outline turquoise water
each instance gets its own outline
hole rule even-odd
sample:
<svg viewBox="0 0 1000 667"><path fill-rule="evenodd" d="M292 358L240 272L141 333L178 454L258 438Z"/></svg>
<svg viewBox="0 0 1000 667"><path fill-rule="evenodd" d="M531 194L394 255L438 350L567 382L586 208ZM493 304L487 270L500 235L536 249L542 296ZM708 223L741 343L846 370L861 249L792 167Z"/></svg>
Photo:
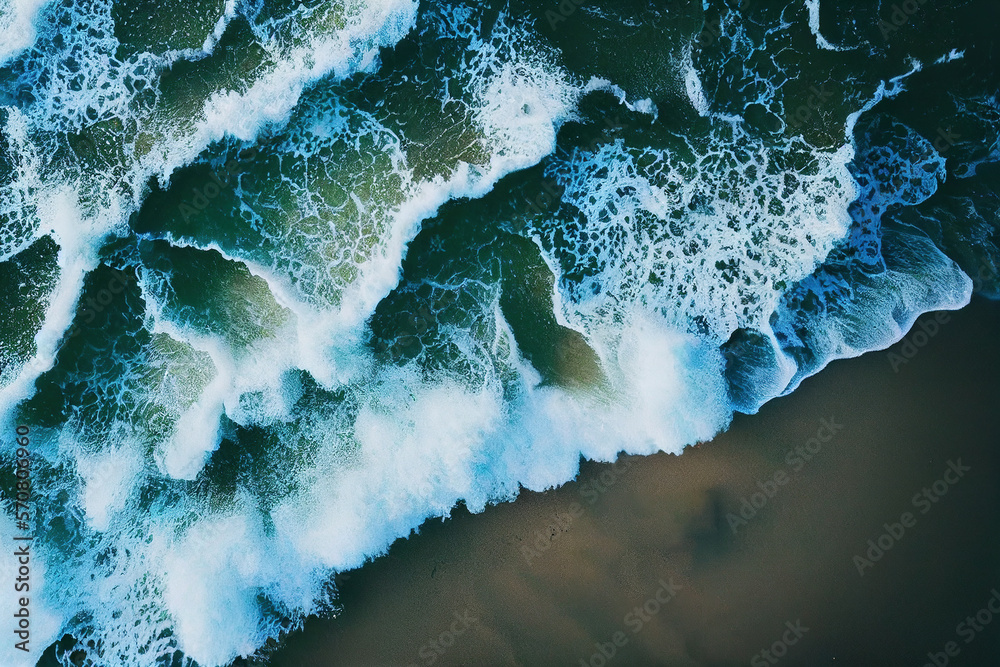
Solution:
<svg viewBox="0 0 1000 667"><path fill-rule="evenodd" d="M965 306L973 290L997 297L996 193L1000 116L993 59L995 10L988 2L904 3L887 8L863 3L687 2L454 4L361 0L344 3L25 3L0 6L0 342L0 410L5 434L30 428L36 589L30 653L0 645L3 664L31 664L54 641L62 663L224 665L338 605L334 574L360 566L429 517L445 515L461 500L472 510L573 479L581 460L679 450L724 430L735 412L752 412L836 359L890 346L925 312ZM3 448L3 492L15 498L14 448ZM11 510L0 522L3 541L23 533Z"/></svg>

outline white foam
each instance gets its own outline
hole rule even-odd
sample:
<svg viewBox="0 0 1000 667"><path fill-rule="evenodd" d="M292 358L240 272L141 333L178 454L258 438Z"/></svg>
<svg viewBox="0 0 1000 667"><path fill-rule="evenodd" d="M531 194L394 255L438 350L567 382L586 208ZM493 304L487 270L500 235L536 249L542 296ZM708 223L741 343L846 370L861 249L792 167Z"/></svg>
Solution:
<svg viewBox="0 0 1000 667"><path fill-rule="evenodd" d="M363 323L398 280L399 268L407 244L417 232L421 221L434 214L442 203L461 196L480 196L490 191L498 180L511 171L533 164L554 149L556 128L569 117L578 92L559 72L536 61L517 61L503 65L498 59L512 37L502 36L499 47L482 45L475 55L484 68L495 73L478 80L469 100L491 156L489 164L480 169L460 162L449 178L414 184L401 163L399 167L407 198L391 212L379 245L358 268L356 280L343 286L335 308L311 301L291 287L287 277L248 258L247 253L213 244L202 246L190 240L172 240L177 246L214 248L228 258L244 261L252 273L263 278L281 305L294 313L296 335L292 338L280 335L256 348L254 358L269 360L265 368L234 359L209 336L200 336L169 323L170 317L155 307L155 297L146 289L147 299L154 298L154 331L162 331L210 355L220 374L178 423L175 436L159 450L158 461L163 471L174 477L192 479L218 444L218 422L223 412L239 422L239 396L249 391L266 391L279 383L275 374L297 367L305 370L328 387L347 381L365 365L358 362L358 334ZM302 144L291 144L290 149L302 153ZM334 142L342 137L331 133L326 139ZM501 21L495 31L503 30Z"/></svg>
<svg viewBox="0 0 1000 667"><path fill-rule="evenodd" d="M867 352L887 349L901 340L913 326L919 316L928 312L960 309L970 303L973 285L972 280L925 235L914 229L914 233L887 232L883 242L883 249L891 263L887 270L853 286L854 293L851 302L841 304L833 314L825 311L810 320L810 346L819 356L819 363L799 371L781 393L785 395L795 391L807 376L820 372L834 360L857 357ZM797 338L786 329L790 313L780 312L775 329L784 330L790 340Z"/></svg>
<svg viewBox="0 0 1000 667"><path fill-rule="evenodd" d="M600 90L607 91L616 96L621 104L626 108L631 111L648 115L652 117L650 122L654 122L658 117L658 110L654 101L650 98L646 98L630 101L627 92L620 86L600 77L592 77L584 88L583 93L588 93Z"/></svg>
<svg viewBox="0 0 1000 667"><path fill-rule="evenodd" d="M156 458L162 472L171 478L194 480L207 461L210 453L217 449L221 439L219 422L223 412L226 396L232 394L231 379L225 374L219 374L191 407L178 418L173 436L158 450Z"/></svg>
<svg viewBox="0 0 1000 667"><path fill-rule="evenodd" d="M41 231L51 234L59 244L58 263L61 270L59 279L50 296L43 323L35 338L36 354L23 365L14 380L0 388L0 422L7 423L15 404L32 394L35 380L53 365L63 335L72 321L87 273L97 266L96 241L99 236L95 224L82 218L73 189L53 185L43 192L37 207Z"/></svg>
<svg viewBox="0 0 1000 667"><path fill-rule="evenodd" d="M37 34L35 23L36 19L49 0L4 0L0 5L0 65L4 65L33 44Z"/></svg>
<svg viewBox="0 0 1000 667"><path fill-rule="evenodd" d="M36 207L41 223L34 236L51 233L58 238L60 275L41 330L36 337L37 353L21 369L9 385L0 389L0 408L6 415L16 402L28 396L35 379L52 365L58 342L69 325L87 272L96 267L97 246L108 234L125 231L125 220L138 206L147 181L155 174L164 180L176 169L194 160L207 145L228 135L251 139L266 125L285 121L306 85L328 74L344 77L359 68L372 68L378 48L402 39L415 20L416 3L410 0L389 0L372 4L355 6L344 29L330 36L319 34L307 45L280 56L276 64L244 94L218 93L206 101L202 119L196 119L192 132L182 129L190 119L179 119L178 128L165 127L161 142L139 159L124 166L127 186L122 188L120 172L105 174L84 169L74 183L16 184L22 194L12 202L22 208ZM109 3L97 2L89 15L74 8L67 9L73 22L92 25L93 36L78 43L68 39L66 49L83 46L73 57L82 60L85 79L83 86L66 70L59 52L35 66L51 70L47 89L35 91L40 99L32 116L27 119L13 109L6 127L15 139L30 131L60 130L75 131L99 119L132 117L129 107L132 96L125 81L142 68L155 69L155 59L147 55L125 68L111 58L116 47ZM44 177L45 165L37 159L22 170L37 180ZM27 246L32 236L3 251L9 255ZM89 198L86 207L79 203L82 197Z"/></svg>
<svg viewBox="0 0 1000 667"><path fill-rule="evenodd" d="M70 450L77 456L76 469L82 480L80 492L80 504L91 527L98 531L107 531L113 517L124 509L134 486L136 478L142 467L142 461L135 444L108 448L92 454L78 446L70 446Z"/></svg>
<svg viewBox="0 0 1000 667"><path fill-rule="evenodd" d="M261 550L269 541L245 513L218 516L210 516L198 521L164 557L165 604L171 615L185 655L202 665L215 666L228 664L239 655L249 655L260 645L267 635L255 598L256 590L268 583L261 564L266 557Z"/></svg>
<svg viewBox="0 0 1000 667"><path fill-rule="evenodd" d="M953 49L948 53L943 55L934 62L934 64L945 64L957 60L963 59L965 55L965 50Z"/></svg>
<svg viewBox="0 0 1000 667"><path fill-rule="evenodd" d="M850 242L859 249L857 262L868 264L872 272L856 271L847 292L842 278L826 276L811 277L788 292L789 299L775 313L774 330L781 333L788 347L805 347L816 359L797 369L781 394L793 392L805 377L821 371L833 360L858 356L868 351L885 349L900 341L921 314L937 310L953 310L965 306L971 297L973 281L924 234L915 228L882 230L882 217L895 208L917 206L931 197L947 176L944 160L930 142L897 121L884 119L876 135L879 143L870 147L871 137L865 137L858 165L863 186L853 213L856 222ZM792 304L803 298L802 293L820 304L819 312L810 314L807 325ZM771 396L761 392L761 403Z"/></svg>
<svg viewBox="0 0 1000 667"><path fill-rule="evenodd" d="M852 50L848 47L838 46L830 42L821 34L820 27L820 0L804 0L809 13L809 23L810 29L816 40L817 47L821 49L833 51L841 51Z"/></svg>
<svg viewBox="0 0 1000 667"><path fill-rule="evenodd" d="M370 554L382 552L394 538L404 537L427 516L446 516L457 500L484 492L476 483L475 464L486 433L493 428L500 415L500 397L494 386L472 394L456 384L445 383L432 387L404 374L393 378L393 386L382 386L379 400L362 408L352 429L359 448L356 463L346 470L331 469L333 484L314 485L305 496L282 504L273 513L277 523L299 551L331 568L344 569L360 565ZM307 508L315 520L308 523L287 520Z"/></svg>
<svg viewBox="0 0 1000 667"><path fill-rule="evenodd" d="M709 116L710 111L710 105L704 91L700 76L693 62L693 52L692 47L688 46L685 54L683 71L685 90L690 101L695 110L703 117Z"/></svg>
<svg viewBox="0 0 1000 667"><path fill-rule="evenodd" d="M795 141L773 150L755 142L740 126L719 121L719 129L699 151L694 172L674 163L669 151L630 150L620 141L556 164L552 172L567 189L563 197L582 213L572 224L584 230L579 242L555 241L555 229L541 229L546 248L566 266L589 262L596 256L603 271L573 283L561 283L568 318L578 330L592 331L591 323L624 311L635 301L663 311L665 317L683 331L702 319L710 337L722 343L739 327L766 329L767 318L777 305L781 293L776 284L798 280L810 274L847 230L851 220L846 210L857 192L846 165L854 153L848 145L835 152L811 152ZM774 169L784 154L803 154L815 164L810 173L800 171L789 188L784 172ZM734 145L740 146L740 157L730 154ZM718 267L721 263L729 266L728 273Z"/></svg>

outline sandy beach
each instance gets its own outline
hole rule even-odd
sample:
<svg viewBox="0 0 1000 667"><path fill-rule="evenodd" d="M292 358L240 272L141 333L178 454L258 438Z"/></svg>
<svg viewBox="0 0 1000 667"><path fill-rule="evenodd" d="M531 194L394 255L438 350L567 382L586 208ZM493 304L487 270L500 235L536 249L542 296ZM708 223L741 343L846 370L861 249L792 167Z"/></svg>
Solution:
<svg viewBox="0 0 1000 667"><path fill-rule="evenodd" d="M624 458L614 465L585 463L576 482L546 493L531 493L475 516L459 508L448 521L428 521L412 539L397 542L387 555L342 579L343 612L335 619L312 619L269 659L273 666L494 665L661 665L665 666L794 665L988 665L1000 650L1000 624L983 623L995 587L1000 587L1000 546L994 521L1000 507L1000 383L1000 352L994 343L1000 327L1000 305L979 300L960 313L927 317L894 349L835 363L791 395L767 404L757 415L738 417L728 432L679 456Z"/></svg>

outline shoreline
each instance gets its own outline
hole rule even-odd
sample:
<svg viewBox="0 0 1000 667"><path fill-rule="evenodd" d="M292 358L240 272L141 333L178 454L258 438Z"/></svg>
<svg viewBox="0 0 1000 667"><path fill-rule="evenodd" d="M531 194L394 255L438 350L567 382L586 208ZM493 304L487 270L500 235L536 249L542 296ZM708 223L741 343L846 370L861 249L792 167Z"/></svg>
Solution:
<svg viewBox="0 0 1000 667"><path fill-rule="evenodd" d="M341 578L341 615L331 620L312 618L263 664L281 667L296 665L601 665L605 664L726 666L739 664L864 665L923 664L953 641L961 642L949 664L988 664L1000 651L1000 626L983 628L968 645L955 637L956 623L983 606L1000 583L1000 543L987 519L1000 509L1000 414L1000 352L989 345L1000 327L1000 304L977 298L923 339L917 326L892 349L834 363L790 395L768 403L754 416L737 415L730 430L677 456L623 457L615 464L583 463L578 480L545 493L524 492L515 502L493 506L476 516L458 507L446 521L425 521L418 534L394 543L388 554ZM919 318L926 326L938 316L932 313Z"/></svg>

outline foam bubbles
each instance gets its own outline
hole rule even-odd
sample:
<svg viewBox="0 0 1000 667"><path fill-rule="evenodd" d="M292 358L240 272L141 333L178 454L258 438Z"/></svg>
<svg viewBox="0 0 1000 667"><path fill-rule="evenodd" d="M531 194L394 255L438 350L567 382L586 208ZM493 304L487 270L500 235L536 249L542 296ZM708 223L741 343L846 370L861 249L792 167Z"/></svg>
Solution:
<svg viewBox="0 0 1000 667"><path fill-rule="evenodd" d="M681 156L679 149L634 149L620 141L554 164L550 172L567 188L563 200L578 212L565 228L546 221L538 233L564 275L560 283L568 319L582 330L592 330L591 321L616 321L637 302L655 310L681 330L698 330L721 343L740 327L764 328L786 285L810 274L847 230L850 218L846 209L857 193L846 165L853 153L849 145L835 152L814 151L796 140L774 148L754 140L738 125L715 120L718 124L703 146L691 146L692 155Z"/></svg>
<svg viewBox="0 0 1000 667"><path fill-rule="evenodd" d="M0 8L0 64L4 64L31 45L36 37L35 21L42 8L47 4L47 0L6 0Z"/></svg>

